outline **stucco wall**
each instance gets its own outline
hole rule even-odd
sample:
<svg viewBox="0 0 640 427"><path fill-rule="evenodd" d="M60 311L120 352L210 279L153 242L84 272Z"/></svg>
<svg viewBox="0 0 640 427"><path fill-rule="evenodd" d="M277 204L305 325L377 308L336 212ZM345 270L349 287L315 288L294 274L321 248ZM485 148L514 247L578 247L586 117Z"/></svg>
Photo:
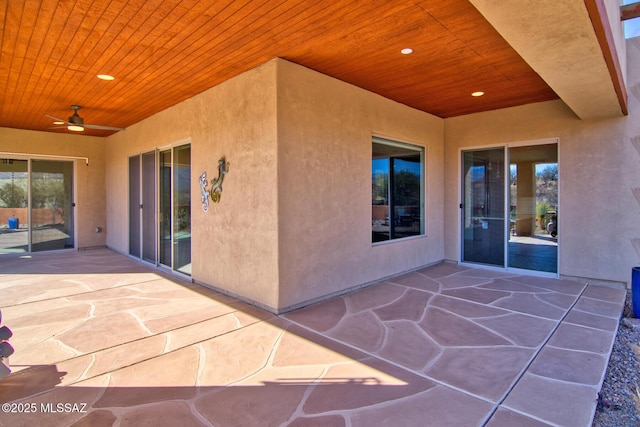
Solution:
<svg viewBox="0 0 640 427"><path fill-rule="evenodd" d="M124 253L128 253L128 157L179 142L191 142L192 220L192 277L195 281L216 287L267 307L277 307L277 209L275 63L271 62L243 74L149 118L107 139L106 146L108 197L108 246ZM212 204L206 214L201 208L198 178L205 170L209 179L216 178L218 160L223 154L230 163L230 169L224 181L220 204Z"/></svg>
<svg viewBox="0 0 640 427"><path fill-rule="evenodd" d="M421 266L440 261L444 258L443 237L443 120L286 61L278 60L278 156L280 308L286 308ZM371 242L371 139L373 134L425 146L426 159L426 228L427 236L373 246Z"/></svg>
<svg viewBox="0 0 640 427"><path fill-rule="evenodd" d="M104 138L67 134L61 134L4 128L0 128L0 152L22 153L34 156L40 155L78 157L86 157L90 159L88 167L83 160L76 160L76 174L75 178L76 204L75 214L76 218L76 242L78 248L82 248L105 245L105 232L95 233L96 226L104 229L106 222Z"/></svg>
<svg viewBox="0 0 640 427"><path fill-rule="evenodd" d="M638 264L640 245L640 134L640 38L628 42L627 49L629 100L629 115L621 118L593 120L579 120L561 100L453 118L445 119L445 250L447 259L457 260L459 249L459 149L465 147L477 147L549 138L559 138L560 209L559 226L559 267L561 275L624 282L630 280L631 267Z"/></svg>
<svg viewBox="0 0 640 427"><path fill-rule="evenodd" d="M110 191L107 196L108 246L124 253L128 252L128 188L128 157L180 141L190 140L192 148L192 276L195 281L219 288L273 310L282 309L443 259L442 170L442 120L280 59L276 59L147 119L106 140L107 181ZM371 134L376 134L424 145L427 159L426 237L372 247L371 241ZM212 205L208 213L201 212L198 176L206 169L210 178L216 175L217 160L224 154L231 165L220 204Z"/></svg>

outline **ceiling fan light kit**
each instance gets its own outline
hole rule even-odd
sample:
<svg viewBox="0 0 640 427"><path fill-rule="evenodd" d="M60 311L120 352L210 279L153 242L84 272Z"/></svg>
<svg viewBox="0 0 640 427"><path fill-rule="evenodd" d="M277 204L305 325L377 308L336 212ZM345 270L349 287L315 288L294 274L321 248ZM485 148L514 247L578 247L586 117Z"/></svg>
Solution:
<svg viewBox="0 0 640 427"><path fill-rule="evenodd" d="M58 124L63 125L50 128L52 129L63 129L65 128L71 131L79 132L84 131L85 128L89 129L104 130L109 130L122 131L126 130L123 128L108 126L88 124L84 124L84 119L78 114L78 110L83 108L79 105L74 104L69 107L75 112L66 120L50 115L46 114L45 116L49 118L54 120L54 124Z"/></svg>

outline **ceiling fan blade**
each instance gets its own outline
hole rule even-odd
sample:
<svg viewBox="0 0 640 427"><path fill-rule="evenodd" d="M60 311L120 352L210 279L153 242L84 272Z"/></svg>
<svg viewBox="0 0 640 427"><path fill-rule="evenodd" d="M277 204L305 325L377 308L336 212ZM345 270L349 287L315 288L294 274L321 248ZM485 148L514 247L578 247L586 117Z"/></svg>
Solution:
<svg viewBox="0 0 640 427"><path fill-rule="evenodd" d="M47 129L66 129L69 127L66 125L62 126L56 126L50 127Z"/></svg>
<svg viewBox="0 0 640 427"><path fill-rule="evenodd" d="M107 126L97 125L87 124L83 124L82 126L89 129L106 130L124 131L125 129L123 128Z"/></svg>
<svg viewBox="0 0 640 427"><path fill-rule="evenodd" d="M47 117L54 120L55 121L60 121L66 123L68 123L67 120L62 119L51 115L45 114L45 117Z"/></svg>

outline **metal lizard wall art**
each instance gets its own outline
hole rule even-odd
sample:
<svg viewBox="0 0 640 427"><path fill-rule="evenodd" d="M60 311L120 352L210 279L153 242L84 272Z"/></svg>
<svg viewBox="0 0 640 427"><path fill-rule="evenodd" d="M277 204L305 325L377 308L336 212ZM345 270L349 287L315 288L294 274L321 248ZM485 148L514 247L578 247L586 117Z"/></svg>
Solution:
<svg viewBox="0 0 640 427"><path fill-rule="evenodd" d="M218 160L218 177L214 180L211 181L211 189L207 190L208 183L206 170L199 178L199 180L201 191L201 196L202 208L204 212L207 212L209 208L209 195L214 203L219 203L222 191L222 184L225 176L229 170L230 163L226 161L225 156L224 156Z"/></svg>
<svg viewBox="0 0 640 427"><path fill-rule="evenodd" d="M204 212L207 212L209 208L209 194L206 188L208 184L207 176L207 172L206 171L199 177L199 181L201 190L201 196L202 208Z"/></svg>

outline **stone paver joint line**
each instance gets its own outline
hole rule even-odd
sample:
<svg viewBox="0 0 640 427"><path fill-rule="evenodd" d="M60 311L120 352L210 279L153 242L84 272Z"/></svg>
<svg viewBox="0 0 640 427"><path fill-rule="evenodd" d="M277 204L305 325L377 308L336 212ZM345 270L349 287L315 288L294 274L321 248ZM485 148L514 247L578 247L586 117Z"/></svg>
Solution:
<svg viewBox="0 0 640 427"><path fill-rule="evenodd" d="M518 376L514 380L512 384L499 401L495 405L490 417L486 420L488 421L503 404L504 402L525 374L531 367L542 350L549 342L566 317L577 303L588 287L585 285L583 290L570 307L566 311L563 317L558 321L542 344L538 348L529 361L523 368ZM522 415L528 415L527 413Z"/></svg>

